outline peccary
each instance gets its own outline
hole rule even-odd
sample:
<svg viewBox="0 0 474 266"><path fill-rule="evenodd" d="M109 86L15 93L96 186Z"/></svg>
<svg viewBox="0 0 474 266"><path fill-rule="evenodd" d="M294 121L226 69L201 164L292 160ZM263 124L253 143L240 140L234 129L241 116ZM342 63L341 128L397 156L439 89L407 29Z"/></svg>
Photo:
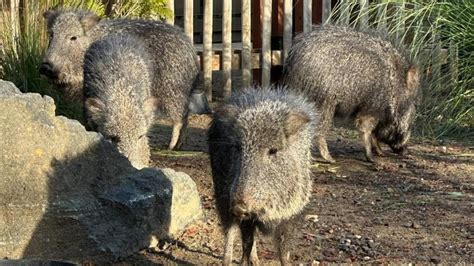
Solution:
<svg viewBox="0 0 474 266"><path fill-rule="evenodd" d="M91 44L85 55L84 74L84 93L86 117L89 124L92 129L99 132L116 144L120 152L124 154L131 162L134 167L141 168L148 166L150 155L147 134L149 128L153 121L156 105L156 99L152 97L153 81L153 71L151 57L142 43L132 36L124 34L113 34Z"/></svg>
<svg viewBox="0 0 474 266"><path fill-rule="evenodd" d="M312 189L312 183L309 167L311 156L310 150L316 122L315 107L303 98L287 90L277 88L273 90L267 89L251 89L234 95L225 103L216 109L208 134L209 149L217 208L226 236L224 260L225 265L231 264L234 238L240 226L243 250L242 264L258 263L254 234L257 228L264 233L274 235L282 264L289 264L288 239L290 227L309 201Z"/></svg>
<svg viewBox="0 0 474 266"><path fill-rule="evenodd" d="M156 100L156 107L173 120L173 131L169 149L179 148L182 142L182 134L187 126L188 106L188 101L191 90L198 74L197 56L193 45L180 28L159 21L123 19L100 20L98 16L90 12L81 10L66 10L60 11L50 10L45 12L44 16L46 20L49 34L49 45L40 68L40 72L59 84L64 85L67 94L72 98L82 98L84 56L87 49L91 44L110 34L119 33L125 33L133 36L143 44L147 51L152 67L152 95ZM130 62L133 66L136 62Z"/></svg>
<svg viewBox="0 0 474 266"><path fill-rule="evenodd" d="M316 139L322 157L329 162L335 162L328 151L325 137L334 117L353 119L364 143L366 160L373 162L372 147L377 154L381 155L382 151L379 145L379 141L386 143L397 153L404 153L410 136L410 129L415 113L415 103L419 89L419 73L417 67L401 46L395 45L381 34L358 31L345 27L329 26L316 27L313 31L297 36L284 65L283 82L292 89L302 91L315 102L321 113L319 129Z"/></svg>

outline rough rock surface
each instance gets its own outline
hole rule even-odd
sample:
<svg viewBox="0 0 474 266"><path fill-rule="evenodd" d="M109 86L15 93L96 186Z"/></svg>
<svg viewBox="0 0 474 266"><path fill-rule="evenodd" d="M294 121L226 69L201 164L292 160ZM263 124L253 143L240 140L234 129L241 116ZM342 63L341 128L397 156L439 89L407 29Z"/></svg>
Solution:
<svg viewBox="0 0 474 266"><path fill-rule="evenodd" d="M101 259L107 260L128 255L148 245L151 235L160 236L174 235L184 229L184 227L202 216L200 199L195 184L188 175L169 169L148 168L140 170L133 168L127 159L119 153L113 145L94 132L87 132L79 122L55 115L55 105L50 97L30 93L22 94L11 82L0 81L0 253L2 257L57 259L80 261Z"/></svg>

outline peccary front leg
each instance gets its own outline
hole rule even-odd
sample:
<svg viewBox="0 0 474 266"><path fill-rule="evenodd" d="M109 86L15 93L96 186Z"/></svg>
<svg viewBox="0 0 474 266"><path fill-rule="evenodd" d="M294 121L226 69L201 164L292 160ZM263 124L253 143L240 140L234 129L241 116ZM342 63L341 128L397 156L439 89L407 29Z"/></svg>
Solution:
<svg viewBox="0 0 474 266"><path fill-rule="evenodd" d="M187 118L185 118L180 121L176 121L173 123L173 127L171 140L169 145L169 149L172 150L179 150L182 146L184 144L185 136L185 131L187 127Z"/></svg>
<svg viewBox="0 0 474 266"><path fill-rule="evenodd" d="M279 255L279 257L281 265L291 265L290 258L289 244L290 228L291 228L290 223L291 223L295 222L293 218L292 220L283 222L279 225L275 231L275 235L274 235Z"/></svg>
<svg viewBox="0 0 474 266"><path fill-rule="evenodd" d="M374 133L371 134L371 139L372 149L378 156L382 156L384 155L383 151L380 146L380 143Z"/></svg>
<svg viewBox="0 0 474 266"><path fill-rule="evenodd" d="M374 162L374 159L372 153L372 133L377 123L377 119L371 116L358 116L355 121L356 128L357 128L361 135L362 140L364 144L366 160L370 162Z"/></svg>
<svg viewBox="0 0 474 266"><path fill-rule="evenodd" d="M225 241L224 254L223 265L230 265L232 264L233 254L233 244L238 231L238 227L237 224L232 224L230 228L227 229L226 234Z"/></svg>
<svg viewBox="0 0 474 266"><path fill-rule="evenodd" d="M317 144L321 155L323 159L331 163L335 163L335 161L330 154L328 150L326 139L326 135L330 128L332 124L333 119L335 110L335 104L326 102L321 106L321 111L319 124L317 136Z"/></svg>
<svg viewBox="0 0 474 266"><path fill-rule="evenodd" d="M242 243L242 256L241 265L258 265L258 258L256 252L256 244L255 237L256 225L251 221L242 221L240 227L241 231Z"/></svg>

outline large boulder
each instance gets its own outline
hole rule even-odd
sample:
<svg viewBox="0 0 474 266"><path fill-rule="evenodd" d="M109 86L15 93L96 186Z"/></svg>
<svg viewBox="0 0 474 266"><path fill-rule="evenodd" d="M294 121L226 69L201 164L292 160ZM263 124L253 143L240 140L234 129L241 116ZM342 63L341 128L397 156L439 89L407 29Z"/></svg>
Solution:
<svg viewBox="0 0 474 266"><path fill-rule="evenodd" d="M149 168L138 170L110 143L99 134L87 131L79 122L55 115L55 104L50 97L32 93L21 93L11 82L0 81L0 253L2 257L15 258L32 258L70 260L80 262L86 260L104 261L126 256L147 246L152 235L160 237L174 235L181 231L189 224L202 216L201 206L195 183L188 175L169 169L159 169Z"/></svg>

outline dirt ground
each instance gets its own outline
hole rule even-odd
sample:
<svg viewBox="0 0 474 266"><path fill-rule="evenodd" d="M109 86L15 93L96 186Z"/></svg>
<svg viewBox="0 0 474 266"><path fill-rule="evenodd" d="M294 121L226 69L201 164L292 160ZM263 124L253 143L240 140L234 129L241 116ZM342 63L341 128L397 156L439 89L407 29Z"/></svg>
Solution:
<svg viewBox="0 0 474 266"><path fill-rule="evenodd" d="M305 219L294 229L291 257L294 263L306 264L352 262L364 263L415 262L451 264L457 262L474 264L474 148L452 143L437 144L413 140L410 149L410 154L403 158L390 152L385 146L386 156L377 158L377 164L365 162L361 144L354 131L336 128L328 139L329 148L337 163L331 165L318 161L319 155L316 150L313 154L316 159L313 166L313 198L304 213ZM187 141L182 152L169 152L165 150L171 131L169 126L155 126L151 134L153 167L170 167L189 174L197 184L205 212L205 220L192 225L178 239L161 241L159 248L146 250L122 261L118 264L217 264L221 261L224 240L216 213L212 191L211 171L207 152L206 133L210 116L192 116ZM277 255L271 241L259 235L258 252L261 264L278 264ZM236 241L235 263L240 261L240 241Z"/></svg>

